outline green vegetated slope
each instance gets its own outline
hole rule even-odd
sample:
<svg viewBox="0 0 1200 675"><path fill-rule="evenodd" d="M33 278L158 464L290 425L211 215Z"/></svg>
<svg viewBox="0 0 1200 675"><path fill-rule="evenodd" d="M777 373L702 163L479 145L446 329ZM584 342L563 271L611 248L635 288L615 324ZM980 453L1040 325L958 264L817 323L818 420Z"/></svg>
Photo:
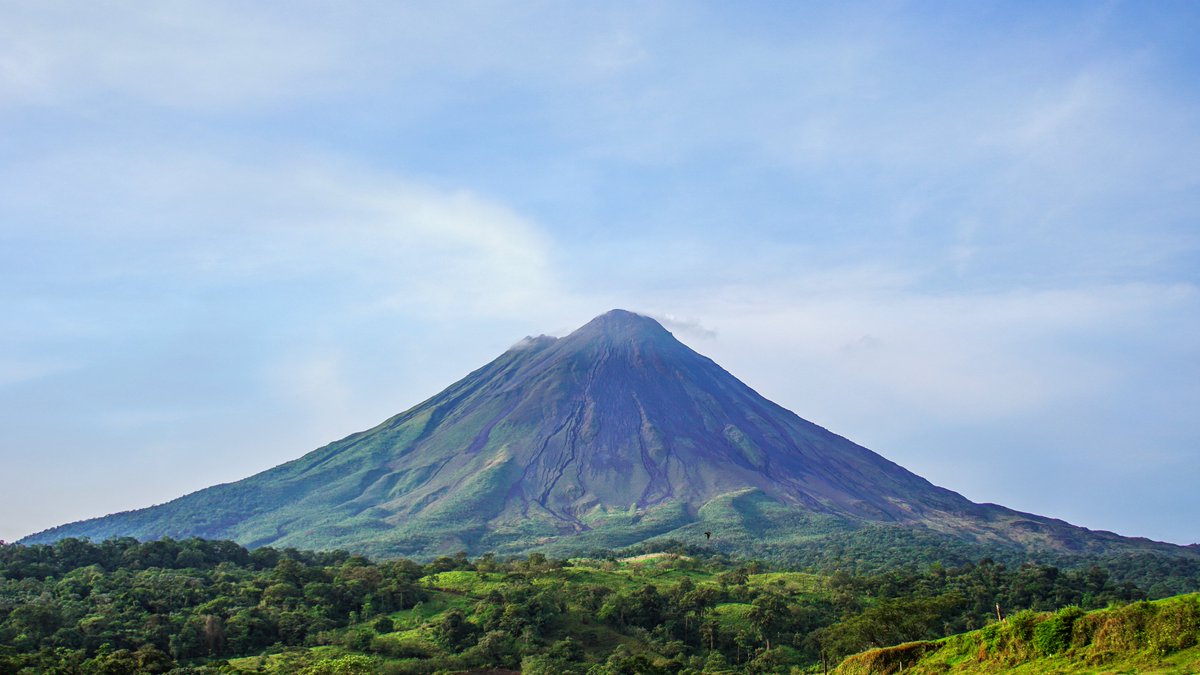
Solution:
<svg viewBox="0 0 1200 675"><path fill-rule="evenodd" d="M981 629L934 641L920 641L869 651L849 657L836 670L840 675L974 673L1200 673L1200 594L1191 594L1150 602L1143 602L1088 612L1072 605L1055 612L1023 611Z"/></svg>

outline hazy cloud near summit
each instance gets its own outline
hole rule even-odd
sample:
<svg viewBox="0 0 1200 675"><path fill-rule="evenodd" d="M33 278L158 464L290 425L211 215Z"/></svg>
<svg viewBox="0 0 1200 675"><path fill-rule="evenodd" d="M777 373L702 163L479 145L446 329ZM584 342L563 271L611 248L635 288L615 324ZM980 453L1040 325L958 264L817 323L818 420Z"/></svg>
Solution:
<svg viewBox="0 0 1200 675"><path fill-rule="evenodd" d="M673 314L652 314L651 316L674 334L703 339L712 339L717 337L716 331L703 325L698 319L677 316Z"/></svg>

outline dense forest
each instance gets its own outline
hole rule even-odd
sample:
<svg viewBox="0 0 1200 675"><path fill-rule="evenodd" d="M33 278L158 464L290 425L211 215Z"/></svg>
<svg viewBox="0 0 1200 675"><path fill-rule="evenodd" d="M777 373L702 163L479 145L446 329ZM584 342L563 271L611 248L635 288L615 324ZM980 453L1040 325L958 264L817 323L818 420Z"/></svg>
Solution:
<svg viewBox="0 0 1200 675"><path fill-rule="evenodd" d="M863 649L934 638L984 627L1001 615L1027 610L1107 607L1186 590L1198 572L1185 561L1160 561L1162 582L1138 585L1133 579L1154 572L1153 561L1125 559L1071 569L1042 564L1009 565L988 559L949 567L937 563L869 573L829 569L800 572L672 543L561 561L538 554L504 561L488 555L471 560L464 554L421 563L403 559L376 561L348 553L244 548L230 541L113 539L98 544L69 538L52 545L0 545L0 673L429 673L501 668L529 673L619 673L818 672Z"/></svg>

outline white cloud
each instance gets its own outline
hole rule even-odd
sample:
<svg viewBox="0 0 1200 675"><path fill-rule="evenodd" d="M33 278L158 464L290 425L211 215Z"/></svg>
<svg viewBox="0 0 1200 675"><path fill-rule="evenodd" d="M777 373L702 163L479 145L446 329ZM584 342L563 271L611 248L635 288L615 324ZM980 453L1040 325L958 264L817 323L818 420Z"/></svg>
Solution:
<svg viewBox="0 0 1200 675"><path fill-rule="evenodd" d="M538 225L501 203L465 189L442 189L404 178L344 166L327 159L254 160L240 154L224 155L157 147L147 154L76 150L10 170L0 194L11 197L3 210L9 235L18 241L56 241L65 256L83 256L67 273L78 282L127 277L189 285L253 283L268 280L327 278L328 286L352 289L353 305L448 314L507 314L556 294L550 244Z"/></svg>
<svg viewBox="0 0 1200 675"><path fill-rule="evenodd" d="M799 412L857 420L845 427L869 426L873 417L895 426L975 423L1033 415L1048 406L1114 395L1145 364L1115 360L1111 352L1096 345L1128 342L1159 351L1174 343L1146 327L1197 309L1200 293L1194 286L1135 284L1034 291L931 293L914 288L845 286L839 289L830 283L837 273L816 276L811 284L800 279L784 287L731 287L712 300L680 299L678 305L712 325L721 337L710 346L716 359L756 380L774 398Z"/></svg>
<svg viewBox="0 0 1200 675"><path fill-rule="evenodd" d="M418 185L391 182L366 186L343 182L327 185L330 200L350 207L337 228L336 242L349 242L354 249L365 247L365 264L392 269L405 280L401 287L380 300L380 305L455 314L476 313L503 315L519 312L521 308L544 300L555 292L548 241L533 223L503 205L465 190L441 191Z"/></svg>
<svg viewBox="0 0 1200 675"><path fill-rule="evenodd" d="M405 110L466 95L460 83L492 78L532 81L545 85L587 84L622 73L646 58L639 34L624 27L646 19L646 11L629 16L620 8L564 8L540 4L457 2L417 4L366 2L334 6L323 3L269 3L197 2L183 1L136 6L107 2L80 4L59 2L7 3L0 26L0 105L60 106L105 105L123 101L205 113L224 113L320 99L325 96L380 88L404 90Z"/></svg>
<svg viewBox="0 0 1200 675"><path fill-rule="evenodd" d="M716 331L704 325L700 320L689 317L682 317L671 313L653 314L649 315L656 319L666 328L677 336L686 336L704 339L712 339L717 337Z"/></svg>
<svg viewBox="0 0 1200 675"><path fill-rule="evenodd" d="M324 35L298 23L286 13L262 11L246 5L176 2L132 6L109 2L73 3L7 3L0 27L0 104L75 105L115 96L166 106L217 109L256 103L332 86L326 79L333 47Z"/></svg>
<svg viewBox="0 0 1200 675"><path fill-rule="evenodd" d="M32 361L23 361L7 359L0 361L0 387L26 382L58 373L70 370L71 366L61 363L48 363Z"/></svg>

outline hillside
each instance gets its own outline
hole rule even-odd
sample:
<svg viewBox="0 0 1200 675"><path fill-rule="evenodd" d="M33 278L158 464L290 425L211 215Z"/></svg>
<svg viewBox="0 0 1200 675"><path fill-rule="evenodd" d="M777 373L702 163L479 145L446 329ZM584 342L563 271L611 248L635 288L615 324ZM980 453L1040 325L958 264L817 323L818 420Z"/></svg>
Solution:
<svg viewBox="0 0 1200 675"><path fill-rule="evenodd" d="M529 337L429 400L376 426L247 479L202 490L162 505L61 526L25 538L24 543L52 542L66 537L227 538L251 547L342 548L371 555L428 557L457 551L511 553L538 551L561 555L669 538L762 557L806 559L840 547L869 558L906 549L941 550L952 562L1017 552L1070 555L1142 552L1197 558L1197 550L1079 528L1061 521L970 501L954 492L934 485L894 463L767 400L712 361L690 349L651 318L615 309L562 338Z"/></svg>
<svg viewBox="0 0 1200 675"><path fill-rule="evenodd" d="M887 675L901 672L914 674L973 673L1200 673L1200 594L1192 594L1151 602L1143 602L1086 613L1073 605L1052 613L1025 610L982 629L934 641L920 641L861 653L848 658L834 671L841 675Z"/></svg>

